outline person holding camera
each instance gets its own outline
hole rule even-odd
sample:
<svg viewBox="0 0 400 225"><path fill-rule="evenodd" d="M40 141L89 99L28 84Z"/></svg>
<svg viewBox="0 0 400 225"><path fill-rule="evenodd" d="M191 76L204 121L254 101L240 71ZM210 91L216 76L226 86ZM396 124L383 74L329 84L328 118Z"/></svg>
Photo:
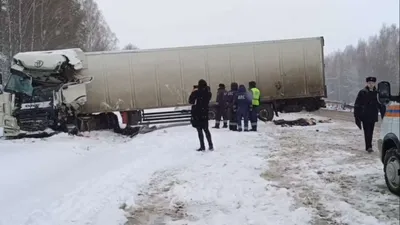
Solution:
<svg viewBox="0 0 400 225"><path fill-rule="evenodd" d="M209 130L209 122L208 124L209 116L208 117L209 109L209 103L211 99L212 95L210 89L207 85L207 82L201 78L198 82L197 88L195 85L189 99L189 104L192 104L191 113L191 123L193 127L197 130L200 144L200 148L196 151L205 151L205 147L203 131L205 135L208 142L209 150L214 150L211 134Z"/></svg>

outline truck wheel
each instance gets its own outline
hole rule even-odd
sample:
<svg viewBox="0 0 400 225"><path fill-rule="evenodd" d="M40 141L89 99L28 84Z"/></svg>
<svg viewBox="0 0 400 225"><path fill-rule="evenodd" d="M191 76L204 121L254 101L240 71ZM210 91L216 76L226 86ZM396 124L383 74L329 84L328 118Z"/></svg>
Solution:
<svg viewBox="0 0 400 225"><path fill-rule="evenodd" d="M395 148L392 148L387 151L386 152L384 159L384 171L385 181L388 188L393 194L400 196L400 155L399 150Z"/></svg>
<svg viewBox="0 0 400 225"><path fill-rule="evenodd" d="M208 114L209 120L215 120L216 116L216 109L217 108L213 107L211 108L210 109Z"/></svg>
<svg viewBox="0 0 400 225"><path fill-rule="evenodd" d="M311 112L315 111L319 109L319 105L317 101L314 99L311 99L307 100L304 104L304 108L307 112Z"/></svg>
<svg viewBox="0 0 400 225"><path fill-rule="evenodd" d="M262 105L260 108L259 114L258 118L262 121L266 122L267 121L272 121L274 117L274 112L271 105L269 104L265 104L267 105Z"/></svg>

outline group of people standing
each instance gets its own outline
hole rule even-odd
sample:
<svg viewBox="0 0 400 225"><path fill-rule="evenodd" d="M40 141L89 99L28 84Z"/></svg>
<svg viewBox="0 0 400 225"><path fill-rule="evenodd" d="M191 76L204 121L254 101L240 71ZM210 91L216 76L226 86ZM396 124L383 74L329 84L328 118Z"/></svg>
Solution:
<svg viewBox="0 0 400 225"><path fill-rule="evenodd" d="M223 120L223 128L228 128L233 131L257 131L257 121L260 103L260 91L256 86L256 82L250 81L247 91L244 85L239 85L235 82L231 83L231 89L227 91L224 84L219 84L216 100L216 122L214 128L220 128L222 118ZM378 94L376 87L377 78L373 77L366 77L366 87L359 91L355 104L354 111L355 123L359 128L364 130L365 148L366 152L373 152L372 145L372 141L375 123L378 121L378 112L383 119L386 110L385 106L379 103L377 98ZM211 135L208 124L209 116L209 105L212 95L210 88L205 80L202 79L198 81L198 85L195 85L189 98L189 102L192 106L191 113L191 122L193 127L197 129L200 147L197 151L205 151L204 132L209 145L209 151L214 149ZM249 118L251 123L251 129L249 130L248 124ZM242 118L244 122L242 127Z"/></svg>
<svg viewBox="0 0 400 225"><path fill-rule="evenodd" d="M256 86L256 82L250 81L248 91L244 85L239 85L235 82L231 83L231 90L227 91L224 84L220 84L218 89L216 102L217 106L216 115L216 122L214 128L220 129L221 119L223 119L223 128L228 128L228 120L229 122L229 129L233 131L243 131L243 126L245 131L249 131L248 123L250 119L251 125L251 131L257 131L257 119L259 110L260 100L260 90ZM242 125L242 119L244 123L242 127Z"/></svg>
<svg viewBox="0 0 400 225"><path fill-rule="evenodd" d="M236 131L257 131L257 121L260 103L260 91L256 86L256 81L249 81L248 91L244 85L239 85L235 82L231 83L231 90L227 91L224 84L219 84L216 100L216 122L214 128L220 129L221 119L223 119L223 128L228 128L228 121L229 123L229 130ZM189 98L189 102L192 106L191 113L191 124L197 130L200 143L200 148L196 151L205 151L204 133L209 145L209 150L214 150L212 139L208 124L209 116L209 104L212 97L210 89L205 80L201 79L194 87L192 92ZM249 130L249 119L251 123L251 129ZM242 127L242 119L244 123Z"/></svg>

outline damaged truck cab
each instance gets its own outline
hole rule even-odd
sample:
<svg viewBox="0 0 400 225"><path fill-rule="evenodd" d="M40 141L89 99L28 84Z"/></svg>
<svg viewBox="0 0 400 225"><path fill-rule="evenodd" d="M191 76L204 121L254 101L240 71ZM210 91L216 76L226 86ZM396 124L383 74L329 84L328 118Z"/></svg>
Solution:
<svg viewBox="0 0 400 225"><path fill-rule="evenodd" d="M92 78L83 76L82 72L85 68L84 60L85 54L79 49L69 49L67 50L61 50L42 52L37 52L19 53L14 56L10 71L10 76L3 88L4 89L0 99L1 106L0 111L0 125L4 126L3 136L10 137L25 135L30 133L62 131L70 131L77 124L73 120L81 108L86 102L86 84L91 82Z"/></svg>

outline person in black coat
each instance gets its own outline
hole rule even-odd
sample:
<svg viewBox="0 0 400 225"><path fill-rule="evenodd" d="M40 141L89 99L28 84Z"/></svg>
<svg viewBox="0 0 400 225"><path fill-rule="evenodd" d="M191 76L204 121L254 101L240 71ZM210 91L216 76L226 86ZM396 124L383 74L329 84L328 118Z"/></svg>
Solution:
<svg viewBox="0 0 400 225"><path fill-rule="evenodd" d="M378 112L382 113L381 114L381 118L383 118L385 113L385 106L380 104L378 101L378 93L375 84L377 79L374 77L367 77L366 80L367 84L366 87L359 91L354 106L354 115L356 124L359 128L364 130L365 146L365 150L368 152L373 152L372 146L372 142L375 123L378 122Z"/></svg>
<svg viewBox="0 0 400 225"><path fill-rule="evenodd" d="M191 122L193 127L197 130L200 143L200 148L196 151L205 151L205 147L203 130L205 134L209 145L209 150L213 150L213 145L210 131L209 130L209 126L208 122L209 118L208 116L209 110L209 103L211 99L212 95L210 89L207 85L207 83L204 79L199 80L197 88L194 88L189 98L189 103L192 104L191 115Z"/></svg>

